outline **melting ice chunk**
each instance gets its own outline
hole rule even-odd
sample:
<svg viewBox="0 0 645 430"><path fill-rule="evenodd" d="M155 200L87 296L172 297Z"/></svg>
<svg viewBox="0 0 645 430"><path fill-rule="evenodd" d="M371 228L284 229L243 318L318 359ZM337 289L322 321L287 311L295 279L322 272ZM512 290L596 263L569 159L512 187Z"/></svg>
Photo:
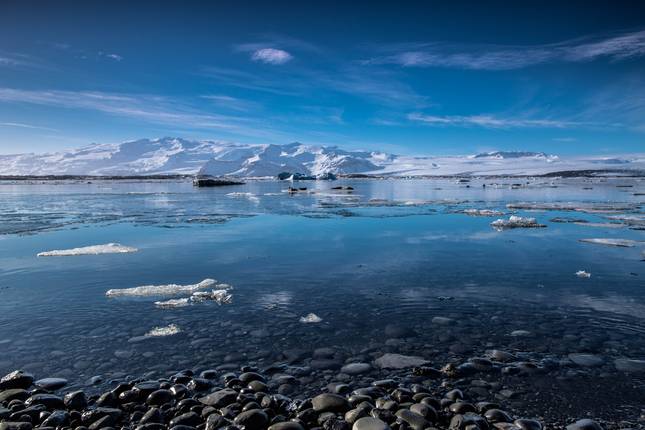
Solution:
<svg viewBox="0 0 645 430"><path fill-rule="evenodd" d="M508 220L502 219L498 219L492 222L491 226L497 230L509 229L518 228L537 228L546 227L546 226L538 223L535 218L523 217L511 215Z"/></svg>
<svg viewBox="0 0 645 430"><path fill-rule="evenodd" d="M323 321L323 319L317 315L313 313L310 313L305 316L300 318L300 322L305 323L319 323Z"/></svg>
<svg viewBox="0 0 645 430"><path fill-rule="evenodd" d="M45 251L37 254L38 257L53 256L67 256L90 255L108 254L117 253L129 253L138 252L137 248L125 246L117 243L110 243L106 244L89 246L69 249Z"/></svg>
<svg viewBox="0 0 645 430"><path fill-rule="evenodd" d="M579 239L580 242L592 243L610 246L623 247L631 247L635 246L638 242L633 240L625 239L603 238L590 238L586 239Z"/></svg>
<svg viewBox="0 0 645 430"><path fill-rule="evenodd" d="M139 296L161 296L176 295L186 293L192 293L201 289L204 289L216 284L216 280L212 279L205 279L197 284L181 285L176 284L154 285L148 285L131 288L121 289L111 289L106 292L106 296L111 297L119 297L128 296L132 297ZM227 289L231 287L226 284L219 284L220 287L223 286L227 287L221 289Z"/></svg>
<svg viewBox="0 0 645 430"><path fill-rule="evenodd" d="M504 214L503 212L495 210L485 209L465 209L463 212L464 214L472 216L482 216L486 217L493 216L503 216Z"/></svg>
<svg viewBox="0 0 645 430"><path fill-rule="evenodd" d="M181 330L178 326L174 324L169 324L171 325L160 327L156 327L151 330L145 334L145 337L160 337L169 336L177 334L181 332Z"/></svg>
<svg viewBox="0 0 645 430"><path fill-rule="evenodd" d="M226 284L220 284L220 286L225 286L228 288L208 291L199 291L195 292L189 297L176 299L172 299L164 301L155 301L155 306L162 308L177 308L187 306L191 304L206 301L213 301L219 304L228 304L232 302L232 294L228 291L231 287Z"/></svg>
<svg viewBox="0 0 645 430"><path fill-rule="evenodd" d="M581 278L590 278L591 276L592 275L584 270L580 270L576 272L575 275Z"/></svg>

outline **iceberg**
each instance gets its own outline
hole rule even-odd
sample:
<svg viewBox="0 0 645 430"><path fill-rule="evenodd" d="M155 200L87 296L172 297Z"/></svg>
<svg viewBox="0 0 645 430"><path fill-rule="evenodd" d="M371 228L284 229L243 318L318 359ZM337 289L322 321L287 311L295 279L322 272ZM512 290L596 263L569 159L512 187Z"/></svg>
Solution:
<svg viewBox="0 0 645 430"><path fill-rule="evenodd" d="M632 247L639 243L639 242L633 240L625 239L603 238L589 238L585 239L579 239L580 242L599 244L608 246L623 247Z"/></svg>
<svg viewBox="0 0 645 430"><path fill-rule="evenodd" d="M511 215L508 220L502 219L498 219L492 222L491 226L497 230L511 229L516 228L541 228L546 226L537 222L535 218L523 217Z"/></svg>
<svg viewBox="0 0 645 430"><path fill-rule="evenodd" d="M145 337L160 337L169 336L177 334L181 332L181 330L178 326L174 324L169 324L171 325L160 327L156 327L151 330L145 334Z"/></svg>
<svg viewBox="0 0 645 430"><path fill-rule="evenodd" d="M580 270L576 272L575 275L581 278L590 278L591 276L592 275L584 270Z"/></svg>
<svg viewBox="0 0 645 430"><path fill-rule="evenodd" d="M45 251L37 254L38 257L57 256L68 256L91 255L123 253L129 253L138 252L137 248L125 246L117 243L107 243L109 244L95 245L69 249Z"/></svg>
<svg viewBox="0 0 645 430"><path fill-rule="evenodd" d="M155 296L161 296L176 295L184 293L192 293L201 289L204 289L216 284L217 281L213 279L205 279L197 284L181 285L176 284L154 285L148 285L131 288L121 289L111 289L106 292L106 297L120 297ZM226 284L220 284L217 286L221 289L227 289L231 287Z"/></svg>
<svg viewBox="0 0 645 430"><path fill-rule="evenodd" d="M323 319L317 315L313 313L310 313L305 316L300 318L299 322L304 323L319 323L323 321Z"/></svg>

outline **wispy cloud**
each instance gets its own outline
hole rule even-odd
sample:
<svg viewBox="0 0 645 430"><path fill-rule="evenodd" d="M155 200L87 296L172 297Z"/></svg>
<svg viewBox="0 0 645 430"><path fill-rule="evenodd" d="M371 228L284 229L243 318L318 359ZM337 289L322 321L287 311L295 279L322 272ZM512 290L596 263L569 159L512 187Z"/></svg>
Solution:
<svg viewBox="0 0 645 430"><path fill-rule="evenodd" d="M514 118L498 117L490 115L450 116L443 116L427 115L420 113L412 113L407 116L409 120L423 123L428 125L437 126L456 126L465 127L474 126L478 127L499 129L514 128L567 128L577 124L565 121L546 119L534 119Z"/></svg>
<svg viewBox="0 0 645 430"><path fill-rule="evenodd" d="M256 50L252 53L251 58L254 61L258 61L263 63L277 65L281 65L286 63L292 60L293 56L288 52L284 50L273 48L264 48Z"/></svg>
<svg viewBox="0 0 645 430"><path fill-rule="evenodd" d="M140 95L82 91L62 91L58 90L40 91L6 88L0 88L0 102L23 103L50 106L58 108L93 110L112 115L155 123L180 125L198 128L240 129L240 125L248 121L246 118L204 112L183 103L163 97L151 95Z"/></svg>
<svg viewBox="0 0 645 430"><path fill-rule="evenodd" d="M384 48L385 54L365 60L362 64L392 64L408 67L437 67L479 70L513 70L553 62L586 62L602 58L617 61L645 56L645 30L641 31L618 34L603 38L589 37L565 41L553 44L522 46L477 45L460 45L445 43L426 43L388 46Z"/></svg>
<svg viewBox="0 0 645 430"><path fill-rule="evenodd" d="M53 128L34 125L30 124L11 122L0 122L0 127L4 127L21 128L25 129L38 130L53 131L55 132L59 130Z"/></svg>

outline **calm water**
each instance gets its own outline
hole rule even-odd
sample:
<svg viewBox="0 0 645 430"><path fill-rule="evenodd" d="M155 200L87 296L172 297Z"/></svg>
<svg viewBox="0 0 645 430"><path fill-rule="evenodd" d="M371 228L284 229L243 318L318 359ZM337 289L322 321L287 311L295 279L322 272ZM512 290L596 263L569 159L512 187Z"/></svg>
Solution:
<svg viewBox="0 0 645 430"><path fill-rule="evenodd" d="M591 352L606 360L602 371L611 372L615 358L645 359L645 266L641 242L627 248L578 242L584 238L617 238L643 241L644 182L635 179L573 180L536 180L514 190L509 180L472 181L469 188L452 180L358 180L327 183L301 183L317 193L292 195L283 192L288 183L252 182L244 186L199 190L184 182L109 182L53 184L0 184L0 374L20 367L42 376L63 376L80 383L95 375L109 376L243 362L266 364L285 359L294 361L318 347L335 346L349 357L371 349L422 355L437 362L480 354L491 347L527 353L534 360L561 359L574 352ZM174 309L158 309L150 297L109 299L106 290L153 284L192 284L211 277L232 285L233 303L221 305L210 302ZM460 213L466 208L491 209L537 218L547 228L494 231L489 223L498 217L475 217ZM48 258L36 257L37 252L100 244L112 242L139 248L139 253ZM585 210L511 210L505 205L518 202L565 204ZM549 221L559 216L597 223L621 223L607 218L615 215L633 217L619 228ZM140 340L152 328L173 323L182 330L177 335ZM387 324L416 333L412 339L388 340ZM298 320L311 312L322 318L321 323L305 324ZM329 188L349 184L356 190L350 194ZM449 324L441 325L431 322L436 316L452 318ZM509 336L515 330L529 330L528 337ZM578 269L592 273L591 279L576 277Z"/></svg>

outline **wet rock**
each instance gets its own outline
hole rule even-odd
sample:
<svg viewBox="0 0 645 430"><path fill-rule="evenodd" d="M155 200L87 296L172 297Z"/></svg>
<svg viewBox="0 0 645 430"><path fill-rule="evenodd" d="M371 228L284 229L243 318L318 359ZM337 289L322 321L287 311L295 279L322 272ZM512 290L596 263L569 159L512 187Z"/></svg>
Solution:
<svg viewBox="0 0 645 430"><path fill-rule="evenodd" d="M9 402L15 399L22 400L26 400L29 396L29 392L23 389L8 389L0 392L0 403L5 402Z"/></svg>
<svg viewBox="0 0 645 430"><path fill-rule="evenodd" d="M32 430L33 426L30 422L12 422L6 421L1 423L0 424L0 430Z"/></svg>
<svg viewBox="0 0 645 430"><path fill-rule="evenodd" d="M48 409L61 409L65 407L64 401L61 397L51 394L34 394L24 402L26 406L39 405L39 404L44 406Z"/></svg>
<svg viewBox="0 0 645 430"><path fill-rule="evenodd" d="M364 417L357 420L352 426L352 430L390 430L389 425L385 422L377 418L371 417Z"/></svg>
<svg viewBox="0 0 645 430"><path fill-rule="evenodd" d="M175 417L169 423L170 428L178 426L183 426L196 427L201 421L199 416L194 412L188 412Z"/></svg>
<svg viewBox="0 0 645 430"><path fill-rule="evenodd" d="M263 411L259 409L247 410L249 411L242 412L234 419L234 423L238 425L242 426L247 430L260 430L265 428L269 422L269 418L267 414Z"/></svg>
<svg viewBox="0 0 645 430"><path fill-rule="evenodd" d="M328 393L324 393L317 396L312 399L312 405L313 409L317 412L345 412L350 409L350 405L348 401L345 397L339 395Z"/></svg>
<svg viewBox="0 0 645 430"><path fill-rule="evenodd" d="M494 409L488 409L484 414L485 418L492 423L500 423L498 422L509 423L513 421L509 414L499 409L492 408Z"/></svg>
<svg viewBox="0 0 645 430"><path fill-rule="evenodd" d="M581 419L567 426L565 430L603 430L601 426L596 422L590 419Z"/></svg>
<svg viewBox="0 0 645 430"><path fill-rule="evenodd" d="M87 399L83 391L76 391L65 394L63 401L66 407L70 409L76 410L80 410L84 409L87 405Z"/></svg>
<svg viewBox="0 0 645 430"><path fill-rule="evenodd" d="M35 382L35 385L39 387L50 391L54 391L59 389L67 385L68 381L63 378L43 378Z"/></svg>
<svg viewBox="0 0 645 430"><path fill-rule="evenodd" d="M21 370L16 370L6 375L0 379L0 390L13 389L27 389L33 384L34 378L32 374L25 372Z"/></svg>
<svg viewBox="0 0 645 430"><path fill-rule="evenodd" d="M571 361L577 365L585 367L593 367L600 366L604 363L604 359L601 357L596 355L590 354L577 353L573 353L568 355L568 357Z"/></svg>
<svg viewBox="0 0 645 430"><path fill-rule="evenodd" d="M375 360L375 365L380 368L396 369L400 369L412 367L416 367L421 366L428 362L424 358L415 356L408 356L399 354L391 353L387 353L380 357Z"/></svg>
<svg viewBox="0 0 645 430"><path fill-rule="evenodd" d="M152 392L146 399L146 403L153 406L160 406L164 404L169 403L173 401L175 397L172 391L163 389Z"/></svg>
<svg viewBox="0 0 645 430"><path fill-rule="evenodd" d="M205 405L220 408L232 403L236 400L238 394L235 390L229 389L223 389L210 394L199 399L199 401Z"/></svg>
<svg viewBox="0 0 645 430"><path fill-rule="evenodd" d="M542 425L539 421L531 419L527 419L521 418L523 419L518 419L513 422L513 424L522 430L542 430L543 426Z"/></svg>
<svg viewBox="0 0 645 430"><path fill-rule="evenodd" d="M351 363L346 365L341 368L340 372L350 375L356 375L368 372L370 371L372 367L369 363Z"/></svg>
<svg viewBox="0 0 645 430"><path fill-rule="evenodd" d="M397 411L395 415L401 420L407 423L412 429L417 430L422 430L430 426L430 423L422 416L409 410L403 409Z"/></svg>
<svg viewBox="0 0 645 430"><path fill-rule="evenodd" d="M384 333L387 338L401 338L412 337L416 335L416 332L410 328L395 324L388 324L385 328Z"/></svg>

